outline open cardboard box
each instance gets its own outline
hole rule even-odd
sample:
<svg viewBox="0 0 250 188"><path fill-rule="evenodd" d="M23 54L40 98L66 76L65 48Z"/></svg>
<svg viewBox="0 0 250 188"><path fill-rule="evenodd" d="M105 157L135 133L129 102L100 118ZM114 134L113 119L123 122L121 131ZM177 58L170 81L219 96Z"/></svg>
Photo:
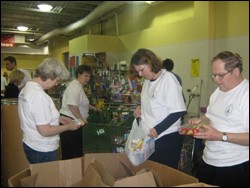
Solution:
<svg viewBox="0 0 250 188"><path fill-rule="evenodd" d="M185 184L177 186L173 186L176 187L219 187L215 185L210 185L205 183L199 182L201 183L197 183Z"/></svg>
<svg viewBox="0 0 250 188"><path fill-rule="evenodd" d="M115 153L94 153L90 154L85 154L85 156L80 158L50 162L46 163L32 164L29 169L26 169L8 179L8 183L10 187L16 187L20 186L27 187L39 186L50 187L56 187L85 186L97 186L96 181L103 184L99 186L111 186L106 183L108 182L103 182L103 175L112 179L113 179L114 185L113 186L129 186L133 187L138 186L144 187L149 186L158 186L162 187L183 185L182 184L198 183L198 179L195 178L184 173L169 167L149 160L146 161L138 167L133 167L125 154ZM94 166L94 175L88 172L90 167L95 160L98 165ZM91 182L96 185L90 184ZM83 183L89 183L87 185Z"/></svg>

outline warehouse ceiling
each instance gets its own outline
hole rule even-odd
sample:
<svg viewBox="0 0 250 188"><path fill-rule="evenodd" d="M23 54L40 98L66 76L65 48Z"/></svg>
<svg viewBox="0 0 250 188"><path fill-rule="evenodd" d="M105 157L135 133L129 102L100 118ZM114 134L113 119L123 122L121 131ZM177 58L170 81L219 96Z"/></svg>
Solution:
<svg viewBox="0 0 250 188"><path fill-rule="evenodd" d="M56 28L65 26L78 20L83 18L93 11L93 10L104 1L1 1L1 32L5 32L18 33L17 26L24 25L30 29L26 32L29 33L45 34ZM52 10L49 12L45 12L38 10L37 4L44 3L49 4L53 6Z"/></svg>
<svg viewBox="0 0 250 188"><path fill-rule="evenodd" d="M88 15L95 9L105 1L1 1L1 34L7 33L10 34L24 34L28 37L33 37L38 38L56 29L60 29L78 21L85 18ZM39 10L37 5L41 3L49 4L53 6L52 10L49 12L44 12ZM28 31L18 31L16 27L20 25L24 25L28 27Z"/></svg>
<svg viewBox="0 0 250 188"><path fill-rule="evenodd" d="M65 36L67 37L71 35L76 31L89 24L100 21L106 14L116 10L122 5L127 4L141 3L144 1L1 1L1 34L19 34L25 37L25 43L34 44L38 46L46 43L48 39L52 38L56 36ZM36 6L40 4L48 4L53 7L50 12L46 12L39 10L38 6ZM25 26L29 28L27 31L19 31L16 27L21 25Z"/></svg>

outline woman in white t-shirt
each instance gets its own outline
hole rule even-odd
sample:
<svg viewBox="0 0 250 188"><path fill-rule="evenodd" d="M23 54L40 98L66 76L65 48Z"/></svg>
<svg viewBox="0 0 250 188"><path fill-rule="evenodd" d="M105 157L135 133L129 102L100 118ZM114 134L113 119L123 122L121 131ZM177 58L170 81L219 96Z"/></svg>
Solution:
<svg viewBox="0 0 250 188"><path fill-rule="evenodd" d="M51 58L47 58L37 67L33 80L26 83L25 87L21 91L18 98L18 111L22 132L23 130L23 145L25 154L28 160L31 164L35 163L39 163L52 161L56 160L56 152L59 146L59 134L65 131L69 130L74 131L80 128L83 124L76 125L71 119L64 117L58 117L60 116L58 111L50 96L44 91L57 85L61 80L65 80L69 77L69 73L63 64L63 63L56 59ZM65 125L59 127L59 121Z"/></svg>
<svg viewBox="0 0 250 188"><path fill-rule="evenodd" d="M175 76L171 73L162 68L161 60L151 51L147 49L140 49L132 56L131 63L131 71L136 73L145 78L141 93L141 106L137 107L134 113L134 117L140 117L142 126L147 135L155 138L155 151L149 158L149 159L177 169L178 169L178 164L183 141L183 136L179 135L178 130L181 124L181 118L186 114L186 109L182 93L182 88Z"/></svg>
<svg viewBox="0 0 250 188"><path fill-rule="evenodd" d="M63 94L62 105L60 112L61 115L67 117L87 123L87 119L89 115L89 109L97 110L97 108L89 104L89 100L86 95L83 88L85 86L89 83L92 73L90 66L85 65L81 65L76 68L75 75L77 78L70 82ZM62 159L69 159L83 156L83 147L82 128L81 128L74 132L68 131L64 132L60 134L62 157Z"/></svg>

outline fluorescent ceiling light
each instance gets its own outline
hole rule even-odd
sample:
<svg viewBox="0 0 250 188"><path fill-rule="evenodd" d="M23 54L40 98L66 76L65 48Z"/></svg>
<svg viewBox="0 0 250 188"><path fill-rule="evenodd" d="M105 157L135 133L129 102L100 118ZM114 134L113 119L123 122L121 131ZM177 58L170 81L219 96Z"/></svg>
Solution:
<svg viewBox="0 0 250 188"><path fill-rule="evenodd" d="M148 4L151 4L155 2L156 1L144 1Z"/></svg>
<svg viewBox="0 0 250 188"><path fill-rule="evenodd" d="M28 27L24 26L19 26L16 28L20 31L27 31L28 29Z"/></svg>
<svg viewBox="0 0 250 188"><path fill-rule="evenodd" d="M50 5L46 4L39 4L38 7L41 11L45 11L48 12L52 10L50 9L54 8Z"/></svg>

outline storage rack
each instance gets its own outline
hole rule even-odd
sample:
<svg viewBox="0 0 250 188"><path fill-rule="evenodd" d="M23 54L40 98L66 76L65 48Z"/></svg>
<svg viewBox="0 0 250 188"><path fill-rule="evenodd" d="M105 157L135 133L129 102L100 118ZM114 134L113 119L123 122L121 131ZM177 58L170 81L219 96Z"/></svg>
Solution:
<svg viewBox="0 0 250 188"><path fill-rule="evenodd" d="M91 111L88 119L88 123L83 127L83 153L93 153L108 152L123 153L126 140L132 126L132 123L134 119L133 114L133 109L134 105L122 105L122 106L118 103L106 103L102 111L95 112ZM123 112L127 112L129 114L125 117L123 116Z"/></svg>

